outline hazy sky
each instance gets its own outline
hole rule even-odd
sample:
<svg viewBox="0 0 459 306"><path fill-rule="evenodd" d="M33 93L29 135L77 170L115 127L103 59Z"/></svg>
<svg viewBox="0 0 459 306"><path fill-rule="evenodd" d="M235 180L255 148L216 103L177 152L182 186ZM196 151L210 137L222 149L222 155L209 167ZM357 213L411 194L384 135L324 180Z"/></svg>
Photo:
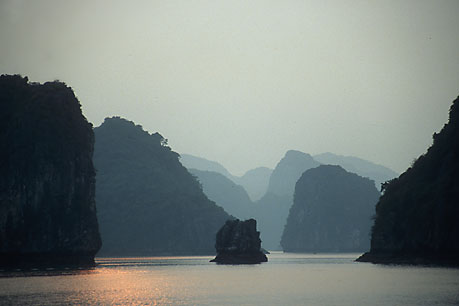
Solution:
<svg viewBox="0 0 459 306"><path fill-rule="evenodd" d="M450 104L459 94L459 0L405 1L341 1L272 1L266 0L152 1L20 1L0 0L0 73L28 75L31 81L63 80L73 88L81 103L85 115L96 127L108 116L119 115L140 124L150 132L160 131L175 151L192 154L219 161L236 175L258 166L274 167L288 149L295 149L314 154L328 151L344 155L353 155L388 166L397 171L404 171L415 157L423 153L432 142L431 137L446 121Z"/></svg>

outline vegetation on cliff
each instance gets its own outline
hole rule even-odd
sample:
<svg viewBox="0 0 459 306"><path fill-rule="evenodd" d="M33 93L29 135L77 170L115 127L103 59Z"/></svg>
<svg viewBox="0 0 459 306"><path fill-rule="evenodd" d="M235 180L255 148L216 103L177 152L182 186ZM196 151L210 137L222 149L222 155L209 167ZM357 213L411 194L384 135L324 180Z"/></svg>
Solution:
<svg viewBox="0 0 459 306"><path fill-rule="evenodd" d="M100 254L113 256L179 254L214 254L215 235L224 222L231 218L227 213L204 195L199 183L179 162L179 155L171 150L167 145L167 141L158 133L150 134L134 123L118 117L104 119L104 123L95 129L96 140L94 160L97 171L97 191L96 196L101 234L104 243Z"/></svg>
<svg viewBox="0 0 459 306"><path fill-rule="evenodd" d="M371 245L371 250L360 259L361 261L407 263L434 263L459 264L459 119L459 98L452 103L449 114L449 121L438 134L433 135L433 144L424 155L420 156L406 172L384 185L383 195L377 205L375 222L372 230Z"/></svg>
<svg viewBox="0 0 459 306"><path fill-rule="evenodd" d="M99 250L101 243L98 228L94 196L95 188L95 173L92 161L94 138L92 126L82 114L79 103L71 88L60 82L48 82L44 84L29 83L27 77L2 75L0 79L0 248L1 264L89 264L93 263L94 254Z"/></svg>

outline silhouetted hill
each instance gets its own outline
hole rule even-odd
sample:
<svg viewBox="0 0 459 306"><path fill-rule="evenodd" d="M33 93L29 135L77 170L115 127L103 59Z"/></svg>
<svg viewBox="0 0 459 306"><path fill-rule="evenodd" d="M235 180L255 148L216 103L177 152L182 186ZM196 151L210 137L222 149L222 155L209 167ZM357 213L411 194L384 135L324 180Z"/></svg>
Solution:
<svg viewBox="0 0 459 306"><path fill-rule="evenodd" d="M408 170L386 185L382 196L376 207L376 218L372 231L371 250L358 260L365 261L388 263L412 263L459 264L459 116L459 98L457 98L451 107L449 114L449 121L438 134L433 135L433 144L424 155L420 156Z"/></svg>
<svg viewBox="0 0 459 306"><path fill-rule="evenodd" d="M398 176L396 172L388 168L371 162L357 157L349 156L343 156L334 154L327 152L329 153L324 153L314 156L314 159L323 164L338 165L342 167L346 170L353 173L360 175L360 176L369 178L374 181L377 189L380 190L381 188L381 184Z"/></svg>
<svg viewBox="0 0 459 306"><path fill-rule="evenodd" d="M266 192L272 169L261 167L250 170L240 177L232 175L226 168L216 161L212 161L199 157L187 154L181 154L180 159L181 163L188 169L194 169L202 171L207 171L220 173L235 183L242 186L247 192L252 201L260 199Z"/></svg>
<svg viewBox="0 0 459 306"><path fill-rule="evenodd" d="M259 167L248 171L241 177L235 178L236 183L242 185L249 195L252 201L256 201L262 198L265 193L266 193L271 175L274 170L269 168L263 167Z"/></svg>
<svg viewBox="0 0 459 306"><path fill-rule="evenodd" d="M308 154L299 151L289 150L276 166L271 175L267 192L260 200L256 202L255 217L258 221L264 248L271 250L281 250L280 241L284 227L286 223L288 212L293 202L293 197L295 185L303 172L311 168L321 165Z"/></svg>
<svg viewBox="0 0 459 306"><path fill-rule="evenodd" d="M263 248L270 250L281 250L280 242L282 233L286 222L289 210L292 204L292 199L288 196L282 196L271 193L267 193L263 198L256 202L254 215L259 227Z"/></svg>
<svg viewBox="0 0 459 306"><path fill-rule="evenodd" d="M95 128L96 142L94 160L97 171L97 191L96 195L99 221L103 244L100 254L114 256L176 254L214 254L215 235L222 225L231 217L220 207L206 197L202 191L200 185L179 161L179 155L171 150L162 136L158 133L150 134L134 123L118 117L106 119L100 127Z"/></svg>
<svg viewBox="0 0 459 306"><path fill-rule="evenodd" d="M101 243L98 227L94 197L95 175L92 160L94 137L91 125L82 114L79 103L71 88L60 82L48 82L44 84L28 83L28 79L17 76L1 75L0 80L0 248L0 265L31 265L35 267L40 265L53 266L62 264L69 265L94 264L94 255L99 250Z"/></svg>
<svg viewBox="0 0 459 306"><path fill-rule="evenodd" d="M339 166L323 165L306 171L296 183L294 203L290 210L281 242L284 251L291 252L355 252L368 250L370 245L370 231L376 203L380 195L374 185L373 181L348 172Z"/></svg>
<svg viewBox="0 0 459 306"><path fill-rule="evenodd" d="M220 173L209 171L202 171L194 169L188 169L189 172L197 177L202 186L204 192L210 200L214 201L218 205L224 208L225 211L234 216L241 219L246 219L251 217L253 213L254 205L243 187L235 183Z"/></svg>
<svg viewBox="0 0 459 306"><path fill-rule="evenodd" d="M311 168L315 168L321 164L313 159L311 155L299 151L289 150L276 166L271 175L267 192L281 196L287 196L293 199L294 190L296 182L301 176L303 172Z"/></svg>
<svg viewBox="0 0 459 306"><path fill-rule="evenodd" d="M187 154L180 154L180 161L185 168L190 169L194 169L202 171L210 171L219 173L230 179L235 183L234 177L226 168L219 163L215 161L211 161L204 158L199 157Z"/></svg>

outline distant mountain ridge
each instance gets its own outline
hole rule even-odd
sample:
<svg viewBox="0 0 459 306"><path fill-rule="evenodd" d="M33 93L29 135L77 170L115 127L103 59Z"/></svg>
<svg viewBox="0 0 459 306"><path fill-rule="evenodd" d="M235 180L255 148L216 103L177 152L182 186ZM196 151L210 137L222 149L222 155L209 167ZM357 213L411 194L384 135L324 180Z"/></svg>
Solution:
<svg viewBox="0 0 459 306"><path fill-rule="evenodd" d="M185 168L190 169L194 169L202 171L210 171L219 173L234 181L235 176L232 175L224 166L217 162L213 161L200 157L188 154L180 154L180 161Z"/></svg>
<svg viewBox="0 0 459 306"><path fill-rule="evenodd" d="M215 202L219 206L220 206L227 212L233 216L242 220L248 219L253 215L254 204L250 199L246 191L242 186L238 185L221 173L210 171L204 171L193 169L188 169L189 172L195 176L202 185L203 190L209 199Z"/></svg>
<svg viewBox="0 0 459 306"><path fill-rule="evenodd" d="M235 178L236 182L244 187L252 200L255 201L259 200L266 192L268 188L269 180L273 171L274 170L266 167L259 167L250 170L245 173L242 177Z"/></svg>
<svg viewBox="0 0 459 306"><path fill-rule="evenodd" d="M286 223L289 210L292 205L295 185L297 181L306 170L319 166L320 164L312 158L309 154L294 150L289 150L279 162L271 174L266 194L260 200L256 202L256 211L255 215L258 221L259 226L264 247L273 250L281 250L280 240Z"/></svg>
<svg viewBox="0 0 459 306"><path fill-rule="evenodd" d="M223 165L215 161L208 160L204 158L195 156L188 154L180 154L180 162L188 169L194 169L202 171L207 171L220 173L235 183L242 186L248 193L252 201L259 200L266 192L269 180L272 170L266 167L260 167L247 171L244 175L240 177L232 175Z"/></svg>
<svg viewBox="0 0 459 306"><path fill-rule="evenodd" d="M363 177L368 177L373 180L375 185L392 178L396 173L386 167L355 157L337 155L332 153L325 153L314 156L297 150L288 150L273 170L266 168L257 168L249 171L242 177L235 177L219 163L196 157L191 158L185 154L185 164L190 168L192 164L206 170L213 169L225 176L236 184L239 184L248 189L252 185L240 183L255 173L257 177L255 181L260 182L264 179L258 190L266 190L262 196L255 200L249 213L257 219L264 248L275 250L281 249L280 240L286 223L289 210L293 203L295 185L304 172L310 169L318 167L322 164L316 158L325 163L340 165L349 172L355 173ZM215 188L209 181L202 184L208 187L203 189L209 197L223 203L225 197L233 199L233 195L222 194L222 189Z"/></svg>
<svg viewBox="0 0 459 306"><path fill-rule="evenodd" d="M281 196L287 196L293 198L294 188L297 181L306 170L317 167L321 164L313 159L312 155L299 151L293 150L289 150L276 166L270 178L267 193L272 193Z"/></svg>
<svg viewBox="0 0 459 306"><path fill-rule="evenodd" d="M262 197L262 198L255 203L255 210L254 215L258 223L264 248L270 250L282 250L280 243L281 238L287 218L289 210L292 204L292 199L288 196L283 196L268 192Z"/></svg>
<svg viewBox="0 0 459 306"><path fill-rule="evenodd" d="M371 178L375 183L376 188L379 190L381 189L381 184L394 178L399 174L389 168L381 165L376 164L367 160L352 156L344 156L331 153L327 152L322 154L314 155L313 158L323 164L339 165L349 172L355 173L363 177Z"/></svg>

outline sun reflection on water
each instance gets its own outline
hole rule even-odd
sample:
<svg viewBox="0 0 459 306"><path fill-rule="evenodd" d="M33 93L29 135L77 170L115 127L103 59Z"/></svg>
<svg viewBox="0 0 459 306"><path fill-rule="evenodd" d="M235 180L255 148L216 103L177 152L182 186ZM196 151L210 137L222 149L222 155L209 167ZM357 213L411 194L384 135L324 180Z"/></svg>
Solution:
<svg viewBox="0 0 459 306"><path fill-rule="evenodd" d="M353 261L359 254L350 255L312 254L281 254L271 253L267 264L234 266L217 265L208 261L213 257L160 257L138 258L96 258L97 265L94 269L65 271L34 271L35 274L12 275L0 277L0 305L305 305L406 305L456 305L458 300L459 276L456 269L448 269L417 267L388 267L357 263Z"/></svg>
<svg viewBox="0 0 459 306"><path fill-rule="evenodd" d="M194 296L189 289L189 285L183 283L190 279L184 279L181 271L173 267L192 267L196 264L208 262L211 257L146 257L144 258L96 258L97 266L91 269L24 271L11 273L0 278L1 293L0 298L0 304L12 302L16 305L37 305L38 300L40 304L61 305L183 305L192 303L188 297ZM37 277L23 277L25 276L39 276Z"/></svg>

